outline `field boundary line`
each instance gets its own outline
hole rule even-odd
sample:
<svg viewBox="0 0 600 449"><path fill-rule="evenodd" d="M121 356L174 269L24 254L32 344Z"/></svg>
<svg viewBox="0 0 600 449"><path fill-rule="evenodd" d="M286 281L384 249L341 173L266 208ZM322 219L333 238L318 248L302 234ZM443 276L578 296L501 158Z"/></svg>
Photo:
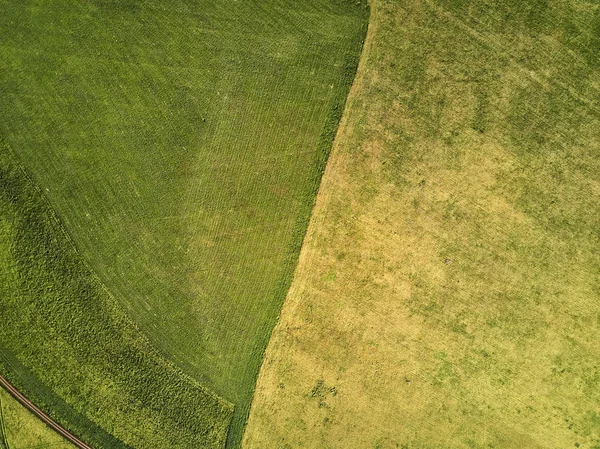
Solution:
<svg viewBox="0 0 600 449"><path fill-rule="evenodd" d="M268 339L268 343L264 350L257 378L253 388L252 397L248 411L246 425L243 431L241 448L244 448L248 433L249 423L252 419L257 389L264 375L264 368L268 361L272 346L279 332L284 331L282 317L289 307L296 308L296 304L289 302L290 293L293 289L300 272L303 268L303 260L306 256L307 249L306 242L311 230L316 226L314 221L320 218L315 216L315 211L322 204L326 206L327 202L324 196L329 194L322 187L328 173L335 169L331 167L337 164L337 153L336 148L339 144L340 137L344 134L347 126L349 112L359 84L364 83L365 73L364 67L371 51L373 36L376 31L376 22L372 17L374 11L369 0L369 18L366 25L366 29L353 78L343 103L343 109L332 139L327 156L312 202L307 224L301 240L297 258L286 293L275 322ZM327 214L327 207L325 207L325 217Z"/></svg>
<svg viewBox="0 0 600 449"><path fill-rule="evenodd" d="M5 377L0 374L0 385L15 399L47 425L59 434L79 448L82 449L94 449L85 443L59 424L32 402L10 383Z"/></svg>

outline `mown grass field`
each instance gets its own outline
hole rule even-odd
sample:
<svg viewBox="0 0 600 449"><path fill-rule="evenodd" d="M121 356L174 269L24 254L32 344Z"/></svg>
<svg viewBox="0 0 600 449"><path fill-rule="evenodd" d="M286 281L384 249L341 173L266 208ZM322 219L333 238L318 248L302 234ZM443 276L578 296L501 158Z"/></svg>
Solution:
<svg viewBox="0 0 600 449"><path fill-rule="evenodd" d="M262 356L288 286L325 162L361 50L368 14L365 2L329 0L210 1L206 0L140 1L95 0L80 2L53 0L43 2L0 0L0 68L0 133L15 152L18 159L45 196L84 260L104 287L164 356L236 407L228 445L238 446Z"/></svg>
<svg viewBox="0 0 600 449"><path fill-rule="evenodd" d="M3 449L44 449L48 448L59 449L75 449L74 445L64 439L58 434L48 427L35 416L8 394L5 390L0 389L0 447Z"/></svg>
<svg viewBox="0 0 600 449"><path fill-rule="evenodd" d="M183 374L162 357L116 303L84 262L41 193L17 163L8 147L4 144L0 149L0 292L3 325L0 329L0 368L5 376L32 401L73 433L93 447L117 449L136 448L182 448L196 447L219 448L224 446L234 407Z"/></svg>
<svg viewBox="0 0 600 449"><path fill-rule="evenodd" d="M407 449L527 448L531 449L600 448L600 256L598 252L600 221L600 61L598 4L584 1L530 1L374 0L364 55L323 181L296 274L261 370L243 448L330 448Z"/></svg>

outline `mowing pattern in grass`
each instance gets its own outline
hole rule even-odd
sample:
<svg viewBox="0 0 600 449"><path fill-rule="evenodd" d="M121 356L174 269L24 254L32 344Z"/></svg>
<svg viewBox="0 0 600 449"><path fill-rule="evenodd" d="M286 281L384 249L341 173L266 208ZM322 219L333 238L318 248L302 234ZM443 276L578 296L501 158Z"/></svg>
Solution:
<svg viewBox="0 0 600 449"><path fill-rule="evenodd" d="M0 147L0 286L0 308L3 324L0 328L0 368L17 388L81 439L98 448L156 448L224 447L233 406L213 395L170 365L152 348L147 340L128 319L84 264L40 193L16 163L6 145Z"/></svg>
<svg viewBox="0 0 600 449"><path fill-rule="evenodd" d="M323 182L292 287L265 358L247 430L245 448L485 449L494 448L600 448L600 210L600 84L597 3L581 1L415 1L375 0L371 7L371 26L357 80Z"/></svg>
<svg viewBox="0 0 600 449"><path fill-rule="evenodd" d="M86 261L157 348L186 371L237 406L231 445L239 440L265 346L287 290L323 168L353 75L364 37L368 13L364 1L328 0L265 0L240 1L206 0L140 1L0 0L1 64L0 130L49 200Z"/></svg>
<svg viewBox="0 0 600 449"><path fill-rule="evenodd" d="M0 447L7 449L75 449L77 448L47 426L18 402L8 393L4 390L0 388L0 420L2 423L0 430ZM4 445L3 447L2 436L4 436Z"/></svg>

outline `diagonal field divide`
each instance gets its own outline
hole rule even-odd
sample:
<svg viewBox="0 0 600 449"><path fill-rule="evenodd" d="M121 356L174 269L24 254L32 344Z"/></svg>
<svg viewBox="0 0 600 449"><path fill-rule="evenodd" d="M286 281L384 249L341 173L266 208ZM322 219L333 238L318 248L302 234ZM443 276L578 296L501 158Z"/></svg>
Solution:
<svg viewBox="0 0 600 449"><path fill-rule="evenodd" d="M17 389L4 377L0 374L0 384L9 394L51 428L76 446L81 449L92 449L92 447L86 444L55 421L26 397Z"/></svg>

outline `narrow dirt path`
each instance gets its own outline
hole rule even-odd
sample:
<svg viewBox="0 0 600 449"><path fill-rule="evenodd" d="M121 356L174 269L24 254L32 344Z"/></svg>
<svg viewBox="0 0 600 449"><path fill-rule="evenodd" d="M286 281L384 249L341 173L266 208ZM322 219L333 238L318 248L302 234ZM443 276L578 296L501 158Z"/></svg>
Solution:
<svg viewBox="0 0 600 449"><path fill-rule="evenodd" d="M7 379L0 375L0 385L25 407L51 428L80 449L92 449L92 447L88 445L72 434L64 428L34 404L10 383Z"/></svg>

